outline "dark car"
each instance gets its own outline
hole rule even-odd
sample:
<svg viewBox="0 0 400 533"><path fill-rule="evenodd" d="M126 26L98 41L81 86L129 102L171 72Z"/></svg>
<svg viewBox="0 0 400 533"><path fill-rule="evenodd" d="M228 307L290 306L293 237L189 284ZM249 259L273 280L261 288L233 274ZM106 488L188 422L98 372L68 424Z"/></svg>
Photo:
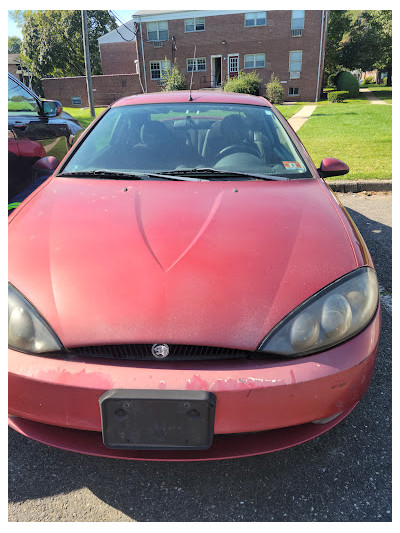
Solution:
<svg viewBox="0 0 400 533"><path fill-rule="evenodd" d="M67 113L63 112L62 106L59 102L51 100L41 100L37 95L11 74L8 75L8 202L12 201L18 193L22 191L31 183L33 175L33 165L40 159L47 156L54 156L60 161L72 145L75 135L83 129L78 121Z"/></svg>

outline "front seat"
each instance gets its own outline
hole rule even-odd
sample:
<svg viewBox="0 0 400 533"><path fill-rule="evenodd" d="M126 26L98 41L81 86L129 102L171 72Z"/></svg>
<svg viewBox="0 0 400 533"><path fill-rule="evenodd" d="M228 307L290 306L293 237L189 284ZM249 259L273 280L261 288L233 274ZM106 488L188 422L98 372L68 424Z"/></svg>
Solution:
<svg viewBox="0 0 400 533"><path fill-rule="evenodd" d="M218 121L212 125L205 140L203 151L203 155L208 164L213 165L219 159L219 155L222 150L232 146L236 146L239 152L242 145L244 151L253 151L255 155L259 155L259 151L255 143L249 141L249 130L246 119L242 116L237 114L232 114L225 117L222 121Z"/></svg>
<svg viewBox="0 0 400 533"><path fill-rule="evenodd" d="M141 142L132 148L132 156L133 166L137 168L152 169L164 169L175 168L171 164L173 157L173 144L170 133L166 125L158 121L147 121L142 125L140 134Z"/></svg>

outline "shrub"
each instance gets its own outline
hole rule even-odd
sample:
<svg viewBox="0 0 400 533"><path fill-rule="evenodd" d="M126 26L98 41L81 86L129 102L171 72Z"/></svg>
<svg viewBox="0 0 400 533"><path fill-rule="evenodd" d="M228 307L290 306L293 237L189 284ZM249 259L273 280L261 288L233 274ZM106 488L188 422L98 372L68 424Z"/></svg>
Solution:
<svg viewBox="0 0 400 533"><path fill-rule="evenodd" d="M284 91L283 87L280 82L278 77L276 77L273 72L271 76L270 82L266 84L266 95L268 100L273 104L279 104L283 102L284 98Z"/></svg>
<svg viewBox="0 0 400 533"><path fill-rule="evenodd" d="M359 93L359 82L357 78L347 71L342 71L337 75L335 83L338 91L347 91L351 97L356 97Z"/></svg>
<svg viewBox="0 0 400 533"><path fill-rule="evenodd" d="M349 98L349 92L345 91L330 91L332 92L328 92L327 96L328 100L329 101L333 103L337 103L341 102L346 99Z"/></svg>
<svg viewBox="0 0 400 533"><path fill-rule="evenodd" d="M335 79L337 74L335 73L334 73L330 75L329 76L327 81L327 85L330 87L334 87L335 85Z"/></svg>
<svg viewBox="0 0 400 533"><path fill-rule="evenodd" d="M375 82L373 77L371 76L366 76L368 77L364 78L363 83L365 85L370 84Z"/></svg>
<svg viewBox="0 0 400 533"><path fill-rule="evenodd" d="M175 60L170 72L166 72L163 76L163 91L169 91L184 90L188 88L188 84L185 76L180 72L175 58Z"/></svg>
<svg viewBox="0 0 400 533"><path fill-rule="evenodd" d="M261 80L258 74L254 71L246 73L241 70L238 77L228 79L224 84L223 90L227 92L235 92L255 95L259 95L260 92Z"/></svg>

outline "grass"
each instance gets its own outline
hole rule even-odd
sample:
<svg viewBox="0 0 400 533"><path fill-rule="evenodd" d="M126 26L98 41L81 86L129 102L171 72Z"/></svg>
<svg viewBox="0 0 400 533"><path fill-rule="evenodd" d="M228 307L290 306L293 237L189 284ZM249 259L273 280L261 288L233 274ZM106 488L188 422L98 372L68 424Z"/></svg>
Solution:
<svg viewBox="0 0 400 533"><path fill-rule="evenodd" d="M310 118L297 132L303 143L317 167L324 157L335 157L346 162L350 168L350 173L338 179L362 180L367 179L381 180L392 178L391 160L392 142L392 107L386 106L366 105L357 101L351 103L333 104L326 106L319 106Z"/></svg>
<svg viewBox="0 0 400 533"><path fill-rule="evenodd" d="M84 129L94 120L94 117L91 117L89 108L81 108L63 107L63 110L68 113L80 122ZM106 107L95 107L95 116L97 117Z"/></svg>
<svg viewBox="0 0 400 533"><path fill-rule="evenodd" d="M291 117L292 116L303 107L303 104L295 103L297 104L287 105L275 105L275 106L283 116L287 119Z"/></svg>

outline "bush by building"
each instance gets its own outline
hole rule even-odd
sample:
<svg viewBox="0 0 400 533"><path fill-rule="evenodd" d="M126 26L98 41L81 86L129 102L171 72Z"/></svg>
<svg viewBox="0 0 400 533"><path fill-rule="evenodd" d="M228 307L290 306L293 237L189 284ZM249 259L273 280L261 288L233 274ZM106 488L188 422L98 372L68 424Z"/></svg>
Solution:
<svg viewBox="0 0 400 533"><path fill-rule="evenodd" d="M246 73L241 71L238 77L228 79L224 84L223 90L227 92L235 92L256 95L260 95L261 80L258 74L254 71Z"/></svg>
<svg viewBox="0 0 400 533"><path fill-rule="evenodd" d="M272 73L270 80L270 82L266 84L266 95L268 100L273 104L279 104L283 102L284 98L284 90L279 80L279 78Z"/></svg>
<svg viewBox="0 0 400 533"><path fill-rule="evenodd" d="M362 83L362 85L368 85L372 83L375 83L375 81L373 77L374 76L369 76L365 77Z"/></svg>
<svg viewBox="0 0 400 533"><path fill-rule="evenodd" d="M188 88L188 84L185 76L179 70L176 60L175 60L173 65L170 71L163 74L163 91L171 91L184 90Z"/></svg>

